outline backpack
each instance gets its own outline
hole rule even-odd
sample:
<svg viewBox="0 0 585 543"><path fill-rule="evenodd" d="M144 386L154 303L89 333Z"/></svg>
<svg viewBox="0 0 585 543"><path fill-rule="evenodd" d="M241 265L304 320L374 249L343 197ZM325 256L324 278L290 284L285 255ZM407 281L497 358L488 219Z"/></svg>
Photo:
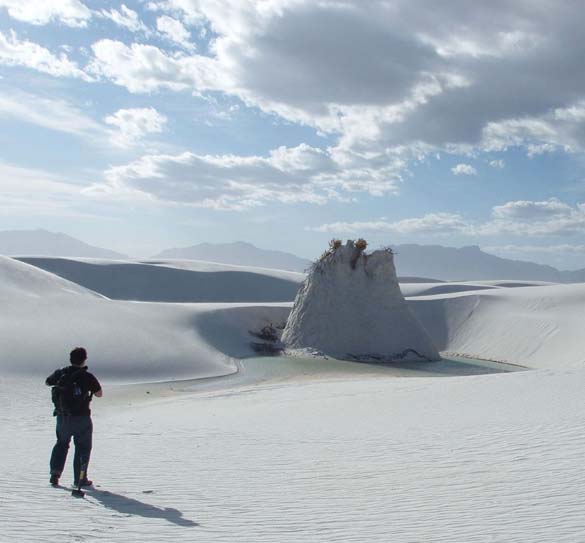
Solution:
<svg viewBox="0 0 585 543"><path fill-rule="evenodd" d="M85 406L88 396L88 391L84 390L78 381L78 376L83 372L85 368L72 372L63 371L56 384L52 389L52 400L55 407L55 414L66 415L73 415L82 411Z"/></svg>

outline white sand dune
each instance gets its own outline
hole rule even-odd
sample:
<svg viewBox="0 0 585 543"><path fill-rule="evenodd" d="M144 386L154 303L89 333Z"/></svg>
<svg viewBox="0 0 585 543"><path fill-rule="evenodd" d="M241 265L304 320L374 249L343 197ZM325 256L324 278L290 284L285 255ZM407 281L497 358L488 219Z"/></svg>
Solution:
<svg viewBox="0 0 585 543"><path fill-rule="evenodd" d="M62 541L103 540L114 542L171 541L314 542L477 542L494 541L575 543L583 540L582 508L585 503L585 476L581 467L585 446L584 416L581 407L585 372L547 371L442 379L401 379L353 376L350 381L284 382L171 397L134 406L94 402L95 442L90 476L100 485L83 500L74 500L67 489L51 489L46 482L47 460L53 436L47 393L38 382L0 380L0 419L5 430L19 436L4 443L0 455L0 523L6 541L53 541L57 532Z"/></svg>
<svg viewBox="0 0 585 543"><path fill-rule="evenodd" d="M553 283L534 281L501 281L492 280L488 281L460 282L427 282L421 281L411 282L401 282L400 287L404 296L408 297L425 296L484 290L500 288L515 288L541 286L552 285Z"/></svg>
<svg viewBox="0 0 585 543"><path fill-rule="evenodd" d="M72 343L86 345L92 354L92 361L102 367L106 379L121 379L125 382L183 379L221 375L237 370L233 359L253 356L248 330L259 330L264 324L283 324L292 304L160 303L138 303L108 300L76 284L27 264L5 257L0 260L0 269L3 279L0 289L4 310L1 315L0 338L7 354L6 371L26 373L33 359L36 373L42 373L63 359L66 350ZM533 367L582 365L585 360L585 340L580 332L580 323L585 315L585 285L543 285L530 288L508 288L492 283L489 289L477 290L478 286L488 286L484 282L468 284L413 284L409 305L441 351L476 358L491 359ZM155 277L160 265L149 265L145 270L138 265L139 274L149 272ZM447 289L447 294L428 295L429 289ZM230 276L219 276L227 283L242 285ZM473 289L465 292L449 292L449 287ZM162 292L173 284L163 283L156 287ZM109 269L113 265L101 263L95 266ZM248 295L253 298L259 294L252 290Z"/></svg>
<svg viewBox="0 0 585 543"><path fill-rule="evenodd" d="M494 286L477 283L449 282L439 284L435 283L400 283L400 289L405 297L431 296L432 295L445 294L493 289L498 287Z"/></svg>
<svg viewBox="0 0 585 543"><path fill-rule="evenodd" d="M257 266L249 266L192 260L181 260L171 259L169 260L142 260L138 262L143 264L174 268L200 272L234 271L254 273L289 280L296 283L301 283L306 277L305 273ZM108 261L101 260L102 264Z"/></svg>
<svg viewBox="0 0 585 543"><path fill-rule="evenodd" d="M298 273L256 268L189 262L133 262L90 259L78 259L31 257L22 257L20 260L60 276L113 299L120 300L163 302L280 302L293 300L303 275Z"/></svg>
<svg viewBox="0 0 585 543"><path fill-rule="evenodd" d="M85 295L90 294L96 296L96 294L77 284L61 278L49 272L45 272L34 267L22 264L11 258L0 255L0 296L2 300L12 299L16 299L20 297L35 297L61 295Z"/></svg>
<svg viewBox="0 0 585 543"><path fill-rule="evenodd" d="M288 309L239 304L175 304L123 302L106 299L73 283L22 262L3 257L0 261L0 300L3 309L0 315L0 342L3 356L2 367L4 374L45 375L57 365L66 363L67 350L76 345L84 345L90 353L90 364L96 365L105 380L123 382L137 382L201 378L228 374L237 370L232 357L252 356L253 352L246 336L248 329L258 329L273 320L286 318ZM236 339L223 333L221 317L218 329L211 330L206 323L215 319L215 313L228 309L235 311L225 318L234 327L239 326L241 333Z"/></svg>
<svg viewBox="0 0 585 543"><path fill-rule="evenodd" d="M558 284L557 283L542 281L531 281L509 280L486 280L478 282L481 284L494 286L504 288L518 288L522 287L543 286Z"/></svg>
<svg viewBox="0 0 585 543"><path fill-rule="evenodd" d="M243 361L240 377L179 382L175 380L226 375L236 371L236 359L252 356L248 331L269 322L280 324L289 314L291 303L154 303L111 300L53 274L10 258L0 258L0 365L0 420L5 438L0 454L0 540L24 542L97 540L129 543L149 541L264 542L469 542L576 543L585 540L582 512L585 505L585 416L581 407L585 377L585 338L581 331L585 313L585 284L510 288L505 284L479 284L490 288L429 295L424 284L407 302L441 349L545 369L512 373L434 378L428 362L415 380L394 377L417 369L374 366L314 360L277 367L279 359ZM48 458L54 437L49 390L42 382L76 343L88 347L91 367L105 384L105 398L94 400L95 439L90 476L100 485L83 500L74 500L67 488L54 489L48 486ZM62 483L69 483L70 459ZM172 381L165 384L144 384L153 381Z"/></svg>
<svg viewBox="0 0 585 543"><path fill-rule="evenodd" d="M585 284L536 286L531 288L506 288L460 293L410 298L410 305L419 320L427 330L440 350L472 357L515 363L537 368L579 366L585 366L585 338L582 332L582 324L585 320Z"/></svg>

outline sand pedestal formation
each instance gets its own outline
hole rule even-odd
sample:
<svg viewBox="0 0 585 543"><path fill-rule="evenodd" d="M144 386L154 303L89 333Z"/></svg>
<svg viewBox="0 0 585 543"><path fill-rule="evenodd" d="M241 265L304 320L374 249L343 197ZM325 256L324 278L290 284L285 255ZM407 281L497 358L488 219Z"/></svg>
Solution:
<svg viewBox="0 0 585 543"><path fill-rule="evenodd" d="M305 349L339 357L386 360L439 360L440 356L427 333L411 312L400 290L394 264L393 253L389 250L377 250L368 255L364 252L365 244L349 240L344 246L337 242L316 262L299 291L282 337L282 341L288 349Z"/></svg>

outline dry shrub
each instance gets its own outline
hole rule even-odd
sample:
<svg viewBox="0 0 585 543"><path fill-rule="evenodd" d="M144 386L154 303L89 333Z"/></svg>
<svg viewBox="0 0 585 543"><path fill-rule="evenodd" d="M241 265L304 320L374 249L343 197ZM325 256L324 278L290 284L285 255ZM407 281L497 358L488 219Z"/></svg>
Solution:
<svg viewBox="0 0 585 543"><path fill-rule="evenodd" d="M355 243L355 245L356 249L360 251L360 252L365 250L367 247L367 242L365 239L361 238L359 238Z"/></svg>
<svg viewBox="0 0 585 543"><path fill-rule="evenodd" d="M367 242L363 238L359 238L359 239L355 241L354 246L355 248L355 252L350 264L352 269L355 269L357 262L362 254L367 259L367 255L363 254L363 253L367 246Z"/></svg>
<svg viewBox="0 0 585 543"><path fill-rule="evenodd" d="M335 251L341 247L342 243L342 241L338 239L335 238L330 240L329 244L329 248L325 251L324 251L315 264L317 264L320 262L324 261L328 256L332 255ZM313 267L314 269L314 264Z"/></svg>
<svg viewBox="0 0 585 543"><path fill-rule="evenodd" d="M255 331L249 330L249 334L265 341L271 342L275 342L279 340L279 336L277 331L274 326L270 323L262 328L260 331Z"/></svg>

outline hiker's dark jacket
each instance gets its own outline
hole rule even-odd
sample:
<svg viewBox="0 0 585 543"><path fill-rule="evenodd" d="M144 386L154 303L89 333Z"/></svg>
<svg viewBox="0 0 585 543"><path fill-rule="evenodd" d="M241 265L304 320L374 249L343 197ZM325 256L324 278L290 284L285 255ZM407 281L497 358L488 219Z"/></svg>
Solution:
<svg viewBox="0 0 585 543"><path fill-rule="evenodd" d="M76 416L83 415L90 415L91 411L89 406L92 398L92 394L101 390L101 385L95 376L89 372L87 366L81 367L72 365L67 367L57 370L47 377L46 382L46 386L56 386L63 375L70 375L76 372L75 380L81 388L84 394L85 399L81 404L74 412L66 413L61 413L56 407L53 414L55 416L64 414Z"/></svg>

